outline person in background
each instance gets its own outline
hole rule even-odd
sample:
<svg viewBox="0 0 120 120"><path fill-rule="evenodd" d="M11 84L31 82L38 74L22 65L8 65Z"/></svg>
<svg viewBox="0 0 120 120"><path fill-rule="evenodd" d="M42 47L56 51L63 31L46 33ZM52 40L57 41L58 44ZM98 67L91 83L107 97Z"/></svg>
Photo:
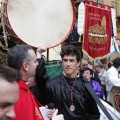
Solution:
<svg viewBox="0 0 120 120"><path fill-rule="evenodd" d="M108 69L112 67L113 63L113 58L111 57L109 57L108 65Z"/></svg>
<svg viewBox="0 0 120 120"><path fill-rule="evenodd" d="M107 96L108 94L114 85L115 86L120 87L120 80L119 76L120 66L120 58L115 58L113 61L113 66L111 67L107 70L107 75L106 86Z"/></svg>
<svg viewBox="0 0 120 120"><path fill-rule="evenodd" d="M108 69L112 67L113 63L112 61L108 61Z"/></svg>
<svg viewBox="0 0 120 120"><path fill-rule="evenodd" d="M83 71L84 69L88 68L88 64L89 64L87 59L85 58L81 58L80 63L80 70L79 68L80 72L80 75L83 75ZM97 81L97 83L98 81L101 86L101 82L99 78L98 77L97 73L94 71L93 72L93 79Z"/></svg>
<svg viewBox="0 0 120 120"><path fill-rule="evenodd" d="M35 74L36 68L38 64L37 58L35 53L31 46L24 44L20 44L15 46L8 51L8 59L7 57L8 65L11 67L19 71L22 75L22 77L20 81L19 82L19 100L15 105L16 118L10 120L44 120L44 119L39 109L39 107L43 106L39 103L30 90L28 85L27 83L29 78L36 75ZM53 112L56 110L52 110L46 115L50 118L52 118ZM55 116L59 118L60 117L61 119L61 116Z"/></svg>
<svg viewBox="0 0 120 120"><path fill-rule="evenodd" d="M11 118L15 118L16 116L14 109L14 106L17 101L18 101L19 97L19 89L18 82L21 78L21 74L17 71L12 68L11 68L7 66L0 65L0 120L10 120Z"/></svg>
<svg viewBox="0 0 120 120"><path fill-rule="evenodd" d="M99 83L93 79L93 70L89 69L91 68L87 68L83 70L83 77L85 77L89 82L90 80L90 82L92 85L95 92L99 98L103 98L103 93L101 87Z"/></svg>
<svg viewBox="0 0 120 120"><path fill-rule="evenodd" d="M106 83L107 75L106 77L107 73L106 70L104 68L103 64L98 60L96 61L95 61L94 65L95 71L96 71L98 76L101 81L101 85L104 95L105 100L107 100L106 89Z"/></svg>
<svg viewBox="0 0 120 120"><path fill-rule="evenodd" d="M56 109L57 108L59 111L59 113L64 115L65 120L99 120L100 116L96 102L94 100L87 89L84 84L84 82L88 82L88 80L87 80L81 76L80 76L79 72L80 60L80 54L78 49L71 45L66 45L68 46L63 46L61 51L60 53L62 60L63 73L59 75L51 80L47 81L46 87L45 94L44 104L54 103Z"/></svg>
<svg viewBox="0 0 120 120"><path fill-rule="evenodd" d="M109 61L113 62L114 59L111 57L109 57Z"/></svg>
<svg viewBox="0 0 120 120"><path fill-rule="evenodd" d="M89 60L88 63L88 68L93 69L94 62L91 60Z"/></svg>
<svg viewBox="0 0 120 120"><path fill-rule="evenodd" d="M101 64L102 63L104 70L107 70L108 68L108 58L102 58L104 59L100 59Z"/></svg>
<svg viewBox="0 0 120 120"><path fill-rule="evenodd" d="M85 58L81 58L80 63L80 74L82 75L83 74L83 70L87 68L88 68L88 64L89 64L87 59Z"/></svg>

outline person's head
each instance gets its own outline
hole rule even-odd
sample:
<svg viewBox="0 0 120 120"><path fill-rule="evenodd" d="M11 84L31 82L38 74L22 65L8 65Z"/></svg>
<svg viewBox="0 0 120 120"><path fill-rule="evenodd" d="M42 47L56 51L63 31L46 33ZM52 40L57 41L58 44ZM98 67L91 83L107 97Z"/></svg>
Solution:
<svg viewBox="0 0 120 120"><path fill-rule="evenodd" d="M93 66L94 64L92 60L89 60L88 63L88 68L93 69Z"/></svg>
<svg viewBox="0 0 120 120"><path fill-rule="evenodd" d="M95 71L96 69L96 72L101 73L103 69L103 65L98 59L96 62L95 60L94 67Z"/></svg>
<svg viewBox="0 0 120 120"><path fill-rule="evenodd" d="M31 46L23 44L19 45L17 45L13 47L13 48L8 51L8 56L7 61L8 59L8 65L13 68L19 70L22 74L22 79L25 79L26 80L34 75L35 75L35 71L38 64L36 55L34 51Z"/></svg>
<svg viewBox="0 0 120 120"><path fill-rule="evenodd" d="M90 81L93 77L93 70L89 68L85 68L83 71L83 77L84 77Z"/></svg>
<svg viewBox="0 0 120 120"><path fill-rule="evenodd" d="M109 61L113 62L113 58L111 57L109 57Z"/></svg>
<svg viewBox="0 0 120 120"><path fill-rule="evenodd" d="M88 60L85 58L81 58L80 65L80 70L84 70L84 69L88 68Z"/></svg>
<svg viewBox="0 0 120 120"><path fill-rule="evenodd" d="M80 55L79 50L72 45L66 45L68 46L64 46L62 49L60 54L62 59L62 65L65 73L68 77L73 78L77 76L78 70L80 63Z"/></svg>
<svg viewBox="0 0 120 120"><path fill-rule="evenodd" d="M18 83L17 83L21 78L21 74L17 71L12 68L6 66L0 65L0 120L9 120L11 118L15 118L16 114L15 116L14 106L17 101L18 101L19 95L19 90Z"/></svg>
<svg viewBox="0 0 120 120"><path fill-rule="evenodd" d="M113 61L113 65L119 72L120 70L120 58L115 58Z"/></svg>
<svg viewBox="0 0 120 120"><path fill-rule="evenodd" d="M103 67L105 70L108 66L108 59L106 58L102 58L104 59L100 59L100 61L103 65Z"/></svg>

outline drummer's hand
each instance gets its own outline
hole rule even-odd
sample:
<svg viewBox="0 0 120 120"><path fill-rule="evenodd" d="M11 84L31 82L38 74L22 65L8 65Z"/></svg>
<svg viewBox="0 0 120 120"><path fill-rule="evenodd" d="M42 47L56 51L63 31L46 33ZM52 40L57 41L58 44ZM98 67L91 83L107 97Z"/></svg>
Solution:
<svg viewBox="0 0 120 120"><path fill-rule="evenodd" d="M57 115L58 111L58 109L56 109L52 117L52 120L64 120L64 118L62 114Z"/></svg>
<svg viewBox="0 0 120 120"><path fill-rule="evenodd" d="M41 54L42 53L46 51L47 49L47 47L45 46L39 46L37 50L37 52Z"/></svg>

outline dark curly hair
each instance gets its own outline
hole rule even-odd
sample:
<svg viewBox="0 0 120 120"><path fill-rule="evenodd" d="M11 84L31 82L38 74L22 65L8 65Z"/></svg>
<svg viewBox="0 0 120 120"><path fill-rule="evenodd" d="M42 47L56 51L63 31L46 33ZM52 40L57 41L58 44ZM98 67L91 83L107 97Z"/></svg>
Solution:
<svg viewBox="0 0 120 120"><path fill-rule="evenodd" d="M62 60L65 54L66 55L75 55L78 62L79 60L80 62L80 52L79 51L75 46L71 45L65 45L67 46L63 46L60 53Z"/></svg>
<svg viewBox="0 0 120 120"><path fill-rule="evenodd" d="M90 73L90 75L92 75L91 79L93 79L94 74L93 70L89 68L85 68L83 71L84 74L85 71L89 71Z"/></svg>
<svg viewBox="0 0 120 120"><path fill-rule="evenodd" d="M117 68L120 66L120 58L115 58L113 61L113 65L116 69Z"/></svg>

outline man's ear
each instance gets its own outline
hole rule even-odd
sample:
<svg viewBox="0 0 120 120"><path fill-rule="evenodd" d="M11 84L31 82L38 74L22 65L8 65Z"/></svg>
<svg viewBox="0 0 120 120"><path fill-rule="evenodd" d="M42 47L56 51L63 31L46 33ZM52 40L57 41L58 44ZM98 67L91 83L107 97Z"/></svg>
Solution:
<svg viewBox="0 0 120 120"><path fill-rule="evenodd" d="M27 71L28 71L28 66L29 68L28 63L29 62L24 62L23 65L24 70Z"/></svg>

